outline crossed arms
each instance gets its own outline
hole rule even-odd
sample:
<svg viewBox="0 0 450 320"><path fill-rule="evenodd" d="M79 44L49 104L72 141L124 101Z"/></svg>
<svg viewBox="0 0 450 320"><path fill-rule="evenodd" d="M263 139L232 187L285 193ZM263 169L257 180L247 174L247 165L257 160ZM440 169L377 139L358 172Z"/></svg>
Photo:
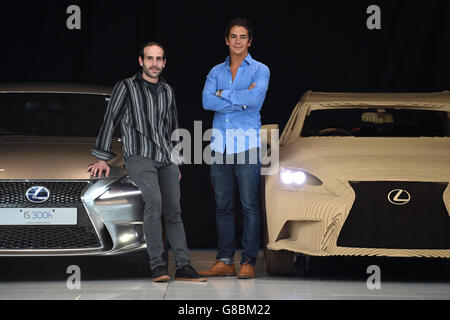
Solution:
<svg viewBox="0 0 450 320"><path fill-rule="evenodd" d="M242 106L246 106L251 110L256 110L260 111L268 88L270 74L269 69L265 66L261 66L256 73L249 88L241 90L222 90L218 88L218 83L217 76L213 70L208 74L202 96L203 104L203 109L223 113L229 113L237 111L243 111ZM216 96L216 90L221 90L221 92L220 96Z"/></svg>

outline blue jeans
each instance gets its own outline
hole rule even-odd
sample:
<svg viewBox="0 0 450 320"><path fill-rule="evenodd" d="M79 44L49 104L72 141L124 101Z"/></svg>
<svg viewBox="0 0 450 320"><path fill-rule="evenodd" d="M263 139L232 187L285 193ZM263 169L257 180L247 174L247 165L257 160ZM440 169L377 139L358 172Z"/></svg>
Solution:
<svg viewBox="0 0 450 320"><path fill-rule="evenodd" d="M258 156L256 162L249 163L249 155L251 151L245 151L245 164L238 164L237 160L239 156L243 156L243 154L233 154L229 155L213 152L213 157L223 159L223 164L213 162L210 167L211 182L214 190L216 205L216 221L218 236L218 248L217 259L229 264L233 263L236 245L235 240L235 189L237 184L239 192L243 213L242 258L240 264L249 263L255 266L260 246L261 213L260 202L260 174L261 164ZM226 158L229 157L229 162L234 160L233 164L226 164ZM256 148L256 152L260 151Z"/></svg>

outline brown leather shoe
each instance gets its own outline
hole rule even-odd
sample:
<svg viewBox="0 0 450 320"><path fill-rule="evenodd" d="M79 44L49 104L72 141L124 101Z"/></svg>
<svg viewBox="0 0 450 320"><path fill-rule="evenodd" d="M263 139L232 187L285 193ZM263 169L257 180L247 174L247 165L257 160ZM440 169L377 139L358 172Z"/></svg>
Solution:
<svg viewBox="0 0 450 320"><path fill-rule="evenodd" d="M234 276L236 275L235 266L233 265L228 265L223 262L219 260L217 260L211 269L199 272L198 273L203 276L209 277L220 276Z"/></svg>
<svg viewBox="0 0 450 320"><path fill-rule="evenodd" d="M241 268L239 273L238 276L239 279L251 279L255 277L255 267L248 263L245 263L241 265Z"/></svg>

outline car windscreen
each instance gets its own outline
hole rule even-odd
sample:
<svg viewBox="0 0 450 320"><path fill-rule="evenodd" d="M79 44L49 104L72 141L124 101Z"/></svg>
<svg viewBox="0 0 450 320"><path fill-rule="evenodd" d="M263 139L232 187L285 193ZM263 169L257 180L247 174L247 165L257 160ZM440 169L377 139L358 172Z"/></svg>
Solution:
<svg viewBox="0 0 450 320"><path fill-rule="evenodd" d="M345 136L368 137L450 137L450 113L446 111L405 108L349 108L347 109L336 109L314 110L306 117L301 134L302 137L321 136Z"/></svg>
<svg viewBox="0 0 450 320"><path fill-rule="evenodd" d="M109 96L97 94L59 93L0 93L0 136L11 135L57 136L70 137L96 137L101 127L109 99Z"/></svg>

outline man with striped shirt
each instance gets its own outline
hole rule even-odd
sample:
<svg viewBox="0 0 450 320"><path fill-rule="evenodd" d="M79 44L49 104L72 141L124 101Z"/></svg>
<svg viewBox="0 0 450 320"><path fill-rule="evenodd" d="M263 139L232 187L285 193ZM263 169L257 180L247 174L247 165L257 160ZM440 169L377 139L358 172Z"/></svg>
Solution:
<svg viewBox="0 0 450 320"><path fill-rule="evenodd" d="M161 216L163 216L168 240L171 247L176 264L175 280L204 281L208 279L201 276L191 267L184 229L181 217L179 180L181 176L178 167L182 159L174 154L171 138L172 133L178 126L175 98L173 90L160 75L166 64L165 50L162 44L151 41L142 47L139 61L142 71L130 78L120 81L114 88L97 141L92 153L99 161L88 168L92 175L100 178L104 171L107 178L111 169L106 162L117 156L110 151L112 136L115 126L120 125L126 169L130 178L141 191L144 204L144 231L149 255L153 282L170 281L166 262L163 258L164 247L163 245Z"/></svg>

